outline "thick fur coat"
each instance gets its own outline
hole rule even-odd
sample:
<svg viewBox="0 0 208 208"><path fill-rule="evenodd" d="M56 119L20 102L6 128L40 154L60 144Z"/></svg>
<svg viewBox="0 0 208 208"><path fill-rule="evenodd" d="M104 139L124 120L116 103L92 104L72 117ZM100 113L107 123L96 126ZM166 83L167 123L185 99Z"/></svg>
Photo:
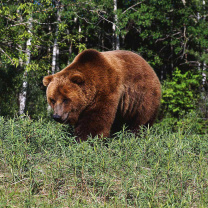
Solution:
<svg viewBox="0 0 208 208"><path fill-rule="evenodd" d="M160 104L161 96L161 88L159 80L153 69L150 66L142 57L132 52L117 50L119 51L100 52L90 49L79 54L70 65L58 73L44 77L43 83L47 88L47 99L49 103L54 111L54 119L63 123L68 123L75 126L75 133L78 138L85 141L90 134L93 137L97 135L105 137L109 137L111 133L121 130L125 123L131 131L137 131L141 125L152 125L156 118Z"/></svg>

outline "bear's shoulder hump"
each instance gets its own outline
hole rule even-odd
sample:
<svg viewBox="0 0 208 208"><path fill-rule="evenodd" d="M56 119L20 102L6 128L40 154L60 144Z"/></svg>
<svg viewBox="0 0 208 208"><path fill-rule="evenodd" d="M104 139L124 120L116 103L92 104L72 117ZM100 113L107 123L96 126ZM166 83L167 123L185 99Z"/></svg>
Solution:
<svg viewBox="0 0 208 208"><path fill-rule="evenodd" d="M102 56L101 53L96 50L92 49L88 49L86 50L85 50L77 56L76 61L76 62L83 63L83 64L86 63L93 62L97 60L100 60Z"/></svg>

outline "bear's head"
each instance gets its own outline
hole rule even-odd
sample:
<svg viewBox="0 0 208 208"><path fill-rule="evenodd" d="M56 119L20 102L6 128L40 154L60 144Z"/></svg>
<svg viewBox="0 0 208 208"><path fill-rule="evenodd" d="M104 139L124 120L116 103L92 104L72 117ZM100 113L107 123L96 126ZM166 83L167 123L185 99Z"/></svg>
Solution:
<svg viewBox="0 0 208 208"><path fill-rule="evenodd" d="M85 89L86 81L84 75L80 72L76 71L68 72L68 71L64 73L59 73L52 75L47 76L43 78L43 83L47 88L47 100L49 104L52 108L54 112L53 117L55 120L61 123L68 123L73 125L76 124L76 123L81 112L86 108L89 103L89 99L88 94L89 94Z"/></svg>

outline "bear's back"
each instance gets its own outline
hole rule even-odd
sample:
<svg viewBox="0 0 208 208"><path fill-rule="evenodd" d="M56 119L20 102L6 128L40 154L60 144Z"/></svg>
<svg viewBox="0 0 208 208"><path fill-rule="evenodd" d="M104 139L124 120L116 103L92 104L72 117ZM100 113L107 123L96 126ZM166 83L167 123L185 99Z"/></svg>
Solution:
<svg viewBox="0 0 208 208"><path fill-rule="evenodd" d="M122 82L121 86L122 90L122 93L118 109L119 120L123 119L124 123L128 124L132 129L139 125L144 124L148 124L152 125L155 119L160 105L161 93L161 89L160 82L155 72L147 62L140 56L132 52L126 51L121 51L117 51L103 52L103 54L108 61L113 66L113 70L118 71L122 78ZM132 127L131 126L132 122L132 118L136 119Z"/></svg>

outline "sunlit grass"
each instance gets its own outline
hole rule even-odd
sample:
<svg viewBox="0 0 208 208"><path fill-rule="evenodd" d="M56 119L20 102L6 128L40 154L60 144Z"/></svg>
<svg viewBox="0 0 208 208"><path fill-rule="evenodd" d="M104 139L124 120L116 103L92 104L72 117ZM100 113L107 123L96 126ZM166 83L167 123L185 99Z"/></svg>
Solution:
<svg viewBox="0 0 208 208"><path fill-rule="evenodd" d="M7 120L0 118L0 207L208 207L208 134L198 135L183 126L179 127L177 131L166 130L158 124L153 129L143 129L141 135L137 136L125 131L119 132L114 138L103 141L97 138L87 140L87 142L77 143L65 127L57 123L18 118Z"/></svg>

